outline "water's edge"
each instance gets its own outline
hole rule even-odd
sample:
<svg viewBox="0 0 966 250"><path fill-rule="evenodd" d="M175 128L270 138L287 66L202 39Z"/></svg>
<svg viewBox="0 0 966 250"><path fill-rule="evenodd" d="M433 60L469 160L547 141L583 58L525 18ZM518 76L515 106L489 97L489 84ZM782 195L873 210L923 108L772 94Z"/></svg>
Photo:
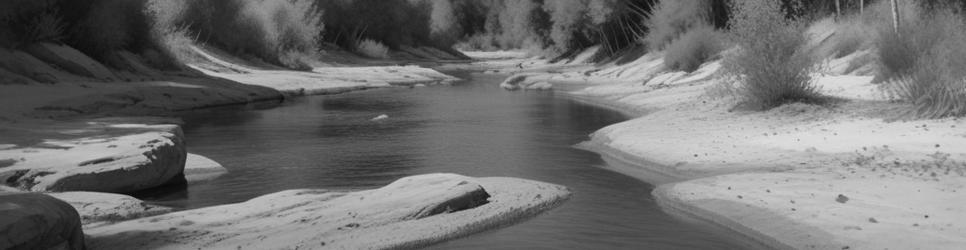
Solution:
<svg viewBox="0 0 966 250"><path fill-rule="evenodd" d="M749 249L795 249L779 239L750 228L735 220L706 209L681 202L666 194L665 190L679 182L700 178L708 176L690 176L686 174L677 173L671 168L607 145L598 138L591 135L590 140L574 146L598 154L613 166L609 170L638 179L656 186L651 195L661 207L663 211L684 221L709 228L721 235L734 237L738 243ZM590 105L613 110L623 113L632 119L645 117L654 110L646 111L623 104L616 101L593 96L579 95L566 90L553 90L563 96Z"/></svg>

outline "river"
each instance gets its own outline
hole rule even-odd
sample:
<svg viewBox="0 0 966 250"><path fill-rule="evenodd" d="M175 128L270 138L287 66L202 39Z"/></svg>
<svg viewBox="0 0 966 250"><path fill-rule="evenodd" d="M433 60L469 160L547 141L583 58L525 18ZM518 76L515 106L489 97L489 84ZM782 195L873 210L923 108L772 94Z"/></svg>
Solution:
<svg viewBox="0 0 966 250"><path fill-rule="evenodd" d="M737 249L741 245L706 228L681 221L661 211L651 196L653 185L601 168L605 163L599 155L572 147L598 128L627 119L618 112L583 104L550 92L505 92L496 85L506 76L472 74L457 74L466 81L447 86L371 90L338 95L303 97L277 104L210 109L184 114L184 130L190 152L204 155L223 164L230 172L219 179L145 197L164 205L191 208L239 202L261 195L288 189L317 188L344 191L376 188L405 176L428 173L447 172L479 177L494 176L516 177L564 185L573 191L574 197L559 208L519 224L432 246L439 249ZM369 120L384 114L389 118L377 121Z"/></svg>

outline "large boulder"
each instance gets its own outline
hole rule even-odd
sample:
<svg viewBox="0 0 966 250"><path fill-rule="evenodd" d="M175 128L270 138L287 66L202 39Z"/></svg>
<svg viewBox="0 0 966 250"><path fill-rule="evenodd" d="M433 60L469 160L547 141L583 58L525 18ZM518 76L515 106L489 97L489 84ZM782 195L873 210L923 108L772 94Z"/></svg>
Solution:
<svg viewBox="0 0 966 250"><path fill-rule="evenodd" d="M0 249L84 249L85 245L79 214L69 204L44 194L32 193L0 193Z"/></svg>
<svg viewBox="0 0 966 250"><path fill-rule="evenodd" d="M79 75L91 77L104 80L113 80L117 78L109 69L100 63L77 50L68 46L49 43L38 43L27 46L25 49L28 53L41 60L56 65L68 72Z"/></svg>
<svg viewBox="0 0 966 250"><path fill-rule="evenodd" d="M86 191L128 193L163 185L182 174L187 155L180 126L174 125L157 125L92 122L78 124L69 123L43 128L9 128L13 137L18 135L32 138L25 142L15 142L16 147L0 149L0 159L7 159L11 162L6 167L0 168L0 184L6 185L29 191Z"/></svg>
<svg viewBox="0 0 966 250"><path fill-rule="evenodd" d="M289 190L263 196L241 203L183 211L107 225L86 228L92 247L100 249L239 249L310 249L325 248L344 249L393 248L415 248L514 223L555 207L570 197L569 191L563 186L512 178L474 178L450 174L431 174L404 178L378 189L348 193L330 192L323 190Z"/></svg>

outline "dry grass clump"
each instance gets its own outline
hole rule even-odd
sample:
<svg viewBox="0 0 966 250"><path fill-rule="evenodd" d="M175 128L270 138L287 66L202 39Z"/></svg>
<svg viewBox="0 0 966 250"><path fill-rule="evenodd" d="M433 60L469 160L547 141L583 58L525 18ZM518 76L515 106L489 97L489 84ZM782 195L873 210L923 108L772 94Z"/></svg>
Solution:
<svg viewBox="0 0 966 250"><path fill-rule="evenodd" d="M709 0L690 0L686 1L672 0L662 0L656 5L645 23L649 33L644 38L644 43L649 49L656 50L663 50L669 44L690 29L696 27L707 24L710 14L710 8Z"/></svg>
<svg viewBox="0 0 966 250"><path fill-rule="evenodd" d="M779 2L768 0L746 0L732 2L731 36L739 49L734 55L727 57L726 65L730 72L741 81L740 92L743 106L754 109L768 109L792 102L804 102L808 103L819 102L823 100L814 85L810 74L815 68L815 59L805 49L807 41L804 22L787 18Z"/></svg>
<svg viewBox="0 0 966 250"><path fill-rule="evenodd" d="M885 92L894 99L908 102L914 106L905 116L917 118L938 118L954 116L958 117L966 116L966 65L966 26L966 19L952 8L944 7L925 9L918 6L906 7L911 10L905 13L907 17L900 27L898 35L889 25L883 25L878 29L879 61L881 68L880 77L891 80L884 85Z"/></svg>
<svg viewBox="0 0 966 250"><path fill-rule="evenodd" d="M664 63L669 69L690 72L697 70L701 65L719 54L726 46L724 42L724 34L709 25L700 25L702 26L690 29L679 38L670 44L666 50Z"/></svg>
<svg viewBox="0 0 966 250"><path fill-rule="evenodd" d="M388 58L389 48L385 45L377 41L370 39L361 39L356 46L356 52L368 57L372 58L383 59Z"/></svg>

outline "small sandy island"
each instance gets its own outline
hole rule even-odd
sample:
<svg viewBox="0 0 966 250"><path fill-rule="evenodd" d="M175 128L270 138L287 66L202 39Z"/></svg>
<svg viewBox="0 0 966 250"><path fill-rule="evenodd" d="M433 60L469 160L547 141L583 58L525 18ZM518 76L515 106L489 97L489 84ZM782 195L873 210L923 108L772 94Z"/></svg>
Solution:
<svg viewBox="0 0 966 250"><path fill-rule="evenodd" d="M530 217L559 205L571 195L563 186L511 178L473 178L450 174L431 174L403 178L379 189L347 193L322 190L292 190L266 195L241 203L183 211L129 221L85 228L90 246L96 249L296 249L302 248L363 249L411 248L419 247L505 225Z"/></svg>

